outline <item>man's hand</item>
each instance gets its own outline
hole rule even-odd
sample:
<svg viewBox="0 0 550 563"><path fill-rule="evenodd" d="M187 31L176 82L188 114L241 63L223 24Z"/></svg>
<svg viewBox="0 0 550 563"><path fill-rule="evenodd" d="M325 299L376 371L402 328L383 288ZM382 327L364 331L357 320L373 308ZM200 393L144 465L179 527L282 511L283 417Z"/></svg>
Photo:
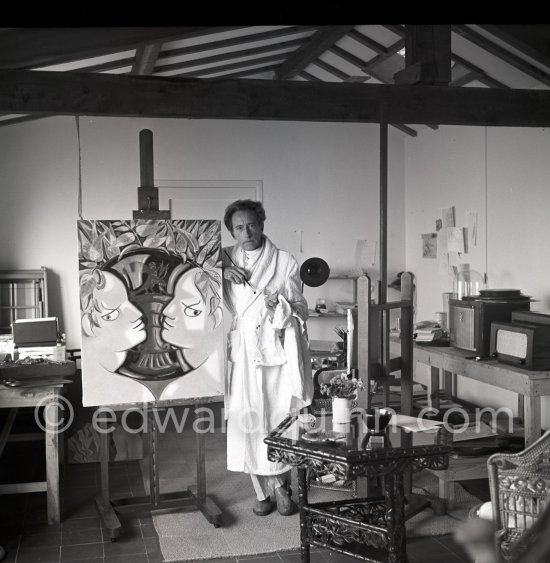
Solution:
<svg viewBox="0 0 550 563"><path fill-rule="evenodd" d="M245 269L240 267L234 266L229 267L225 267L223 270L223 275L224 279L236 284L244 284L247 279L247 273Z"/></svg>

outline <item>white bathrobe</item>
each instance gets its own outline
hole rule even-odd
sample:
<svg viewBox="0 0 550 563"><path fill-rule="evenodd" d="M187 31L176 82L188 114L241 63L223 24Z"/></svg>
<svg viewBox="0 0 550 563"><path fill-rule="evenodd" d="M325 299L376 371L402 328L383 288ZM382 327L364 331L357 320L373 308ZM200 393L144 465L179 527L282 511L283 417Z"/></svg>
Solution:
<svg viewBox="0 0 550 563"><path fill-rule="evenodd" d="M286 464L270 462L267 458L267 447L263 440L288 414L294 396L294 406L303 407L311 403L313 391L311 364L305 322L308 312L307 302L302 294L298 263L287 251L278 250L264 234L262 246L255 251L246 252L238 245L224 249L223 258L225 268L232 265L225 253L229 254L234 263L245 268L250 273L249 284L234 284L224 279L224 301L234 318L228 338L228 365L225 396L225 407L227 422L227 462L229 470L261 475L279 475L291 469ZM278 302L272 321L268 316L264 295L278 292Z"/></svg>

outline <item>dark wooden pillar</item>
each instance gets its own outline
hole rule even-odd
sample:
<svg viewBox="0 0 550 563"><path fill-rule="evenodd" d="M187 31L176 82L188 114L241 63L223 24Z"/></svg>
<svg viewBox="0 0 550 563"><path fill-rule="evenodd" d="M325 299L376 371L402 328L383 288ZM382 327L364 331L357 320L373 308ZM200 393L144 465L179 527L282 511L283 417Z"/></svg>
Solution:
<svg viewBox="0 0 550 563"><path fill-rule="evenodd" d="M405 25L405 59L406 67L394 75L395 84L409 84L442 85L448 86L451 81L451 26L447 24L441 25Z"/></svg>

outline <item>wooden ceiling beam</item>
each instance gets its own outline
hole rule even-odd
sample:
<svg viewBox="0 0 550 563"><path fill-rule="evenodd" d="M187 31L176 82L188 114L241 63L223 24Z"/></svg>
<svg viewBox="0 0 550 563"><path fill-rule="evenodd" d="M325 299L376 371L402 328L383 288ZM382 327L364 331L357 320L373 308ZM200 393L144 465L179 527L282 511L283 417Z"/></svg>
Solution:
<svg viewBox="0 0 550 563"><path fill-rule="evenodd" d="M355 29L351 29L348 34L352 39L378 54L383 54L387 52L387 48Z"/></svg>
<svg viewBox="0 0 550 563"><path fill-rule="evenodd" d="M478 80L483 83L490 87L507 89L510 87L505 84L491 77L482 69L474 65L465 59L453 53L451 58L457 63L469 70L469 71L478 75Z"/></svg>
<svg viewBox="0 0 550 563"><path fill-rule="evenodd" d="M316 76L313 75L303 70L297 73L297 75L309 81L322 82L322 80Z"/></svg>
<svg viewBox="0 0 550 563"><path fill-rule="evenodd" d="M159 59L163 59L194 54L198 54L217 49L224 49L249 43L281 38L296 34L301 32L305 32L317 29L315 26L292 26L281 29L243 35L226 39L197 44L198 45L190 45L178 48L165 50L160 53ZM304 42L308 38L302 38ZM277 45L276 41L273 45Z"/></svg>
<svg viewBox="0 0 550 563"><path fill-rule="evenodd" d="M452 30L466 39L510 65L522 72L546 85L550 85L550 76L535 66L522 59L521 58L500 46L495 44L485 37L463 24L452 24Z"/></svg>
<svg viewBox="0 0 550 563"><path fill-rule="evenodd" d="M480 75L477 73L472 71L468 71L463 75L457 78L452 80L450 85L454 87L459 87L463 86L480 79Z"/></svg>
<svg viewBox="0 0 550 563"><path fill-rule="evenodd" d="M550 68L550 25L546 24L527 25L509 24L487 25L483 24L478 26L503 41L530 58L547 67Z"/></svg>
<svg viewBox="0 0 550 563"><path fill-rule="evenodd" d="M284 53L240 61L232 63L225 63L211 67L189 71L172 76L178 77L197 78L207 77L209 75L236 69L245 69L253 65L271 63L271 64L276 62L278 67L284 60L285 56Z"/></svg>
<svg viewBox="0 0 550 563"><path fill-rule="evenodd" d="M225 74L219 77L205 78L207 80L212 80L232 78L241 78L252 75L267 71L274 71L281 63L277 63L275 64L269 64L262 66L244 70L237 70L237 71Z"/></svg>
<svg viewBox="0 0 550 563"><path fill-rule="evenodd" d="M72 28L14 28L3 31L0 35L0 69L27 69L64 63L132 49L152 43L205 35L243 27L164 27Z"/></svg>
<svg viewBox="0 0 550 563"><path fill-rule="evenodd" d="M396 84L448 85L451 80L451 26L447 24L430 25L424 24L405 25L405 68L395 73L394 80Z"/></svg>
<svg viewBox="0 0 550 563"><path fill-rule="evenodd" d="M357 67L361 70L364 66L364 61L351 53L340 47L336 45L330 48L330 52L336 55ZM381 77L376 75L372 68L369 71L374 78L385 84L389 83ZM435 130L439 129L437 125L429 124L425 124L430 128ZM412 130L415 134L416 134L416 130Z"/></svg>
<svg viewBox="0 0 550 563"><path fill-rule="evenodd" d="M174 49L161 50L158 55L158 61L161 62L167 59L181 56L196 55L219 49L225 49L233 46L283 37L297 33L301 31L308 31L315 28L311 26L295 26L269 32L264 32L245 35L222 40L214 41L192 45ZM124 67L134 64L134 58L124 58L81 68L79 72L102 72ZM272 44L272 50L276 50L283 42L277 42ZM307 40L304 37L302 41Z"/></svg>
<svg viewBox="0 0 550 563"><path fill-rule="evenodd" d="M331 46L344 36L348 32L355 26L325 26L313 34L303 46L298 49L294 56L283 64L277 74L277 79L281 80L291 78L300 71L305 69L308 65L316 59Z"/></svg>
<svg viewBox="0 0 550 563"><path fill-rule="evenodd" d="M155 43L140 47L136 50L135 61L132 67L131 74L138 75L151 75L154 71L160 50L162 46L162 43Z"/></svg>
<svg viewBox="0 0 550 563"><path fill-rule="evenodd" d="M490 87L503 88L510 88L506 85L491 77L482 69L474 65L451 51L451 59L460 64L469 70L478 74L479 74L479 81ZM401 37L405 37L405 31L404 27L397 25L385 25L385 27Z"/></svg>
<svg viewBox="0 0 550 563"><path fill-rule="evenodd" d="M350 79L350 75L344 72L330 64L320 59L315 60L311 63L313 64L342 80L343 81Z"/></svg>
<svg viewBox="0 0 550 563"><path fill-rule="evenodd" d="M16 124L37 120L47 118L52 116L49 115L33 114L35 115L26 115L8 119L0 120L0 127L3 127Z"/></svg>
<svg viewBox="0 0 550 563"><path fill-rule="evenodd" d="M364 73L369 73L373 69L391 57L393 57L399 50L403 48L405 43L404 39L400 39L387 48L385 53L380 54L374 57L365 63L362 69Z"/></svg>
<svg viewBox="0 0 550 563"><path fill-rule="evenodd" d="M457 88L445 86L363 84L359 83L326 83L295 81L242 80L205 80L165 77L35 71L0 71L0 112L15 114L85 115L139 117L247 119L337 122L379 122L380 108L384 106L387 121L391 123L421 123L492 126L550 127L550 90L505 90L489 88Z"/></svg>
<svg viewBox="0 0 550 563"><path fill-rule="evenodd" d="M318 59L312 63L344 81L348 80L351 76L347 74L326 62ZM389 124L392 126L410 136L415 137L417 136L417 131L405 125L397 124Z"/></svg>
<svg viewBox="0 0 550 563"><path fill-rule="evenodd" d="M237 50L200 58L163 65L159 65L156 69L157 72L161 72L189 68L214 63L246 57L258 55L264 53L271 53L275 51L292 48L296 48L304 43L304 39L296 39L278 43L275 45L268 45L242 50ZM278 55L281 57L287 57L292 56L295 52L288 52Z"/></svg>

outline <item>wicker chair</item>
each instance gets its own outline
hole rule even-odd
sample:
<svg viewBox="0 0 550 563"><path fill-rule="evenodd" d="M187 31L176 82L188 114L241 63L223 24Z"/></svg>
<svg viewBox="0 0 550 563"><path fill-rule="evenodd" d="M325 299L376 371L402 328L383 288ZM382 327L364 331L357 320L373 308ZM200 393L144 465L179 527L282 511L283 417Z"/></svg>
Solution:
<svg viewBox="0 0 550 563"><path fill-rule="evenodd" d="M494 524L496 532L496 547L504 561L518 561L517 547L522 546L522 550L527 549L530 543L529 538L537 536L530 531L539 517L544 513L550 497L550 431L547 431L542 437L521 452L512 454L508 453L500 453L490 456L488 460L489 482Z"/></svg>

